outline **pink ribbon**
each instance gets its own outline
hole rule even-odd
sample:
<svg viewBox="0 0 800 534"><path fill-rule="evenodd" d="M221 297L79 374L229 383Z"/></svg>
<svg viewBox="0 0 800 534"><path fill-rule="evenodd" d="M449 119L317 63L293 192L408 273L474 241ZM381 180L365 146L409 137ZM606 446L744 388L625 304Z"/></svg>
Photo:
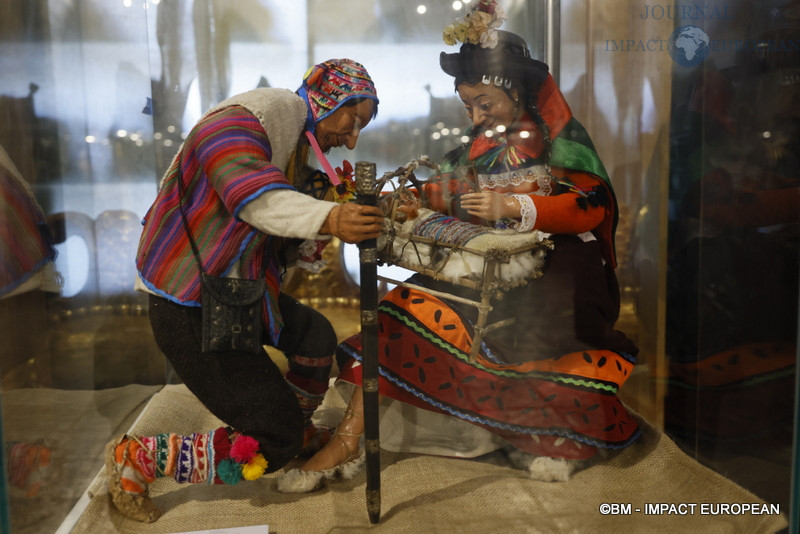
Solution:
<svg viewBox="0 0 800 534"><path fill-rule="evenodd" d="M326 173L331 183L335 186L342 184L336 173L322 151L315 137L310 131L306 131L305 133L316 156Z"/></svg>

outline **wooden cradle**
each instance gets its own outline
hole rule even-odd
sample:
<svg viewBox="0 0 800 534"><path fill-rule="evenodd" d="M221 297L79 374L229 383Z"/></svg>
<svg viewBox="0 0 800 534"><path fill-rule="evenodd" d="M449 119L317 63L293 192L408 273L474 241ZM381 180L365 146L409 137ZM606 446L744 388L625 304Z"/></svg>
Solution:
<svg viewBox="0 0 800 534"><path fill-rule="evenodd" d="M514 318L487 325L492 301L502 299L506 292L542 275L546 253L554 247L547 234L537 231L520 233L512 229L498 229L471 224L438 213L426 208L419 209L416 218L402 221L395 203L390 203L384 226L384 235L377 243L378 260L385 264L399 266L427 276L479 291L480 301L473 300L380 276L383 281L420 290L438 297L474 306L479 310L470 352L470 359L474 361L484 337L493 330L513 324ZM406 195L409 183L421 190L422 183L413 176L413 170L420 165L433 166L426 157L412 162L393 173L387 173L378 183L378 190L388 183L390 178L399 177L395 190L388 195Z"/></svg>

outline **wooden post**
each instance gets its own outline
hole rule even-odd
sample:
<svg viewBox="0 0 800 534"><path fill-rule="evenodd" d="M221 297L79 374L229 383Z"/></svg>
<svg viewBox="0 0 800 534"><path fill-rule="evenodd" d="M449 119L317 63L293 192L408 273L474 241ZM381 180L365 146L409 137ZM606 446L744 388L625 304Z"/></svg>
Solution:
<svg viewBox="0 0 800 534"><path fill-rule="evenodd" d="M366 495L367 509L371 523L375 524L379 523L381 502L380 487L380 462L378 376L378 321L377 242L375 238L359 242L360 278L361 335L362 347L362 378L364 413L366 461ZM363 205L377 205L376 178L376 168L375 163L360 161L355 165L356 202Z"/></svg>

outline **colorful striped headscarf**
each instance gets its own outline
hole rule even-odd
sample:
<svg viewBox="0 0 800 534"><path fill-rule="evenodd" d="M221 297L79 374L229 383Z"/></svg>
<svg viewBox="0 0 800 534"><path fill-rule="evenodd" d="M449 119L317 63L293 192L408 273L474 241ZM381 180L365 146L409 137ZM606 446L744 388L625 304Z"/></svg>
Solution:
<svg viewBox="0 0 800 534"><path fill-rule="evenodd" d="M377 92L371 78L363 65L349 59L332 59L311 67L306 73L302 84L297 92L307 103L309 109L306 128L313 133L318 123L337 109L346 102L354 98L370 98L378 104Z"/></svg>

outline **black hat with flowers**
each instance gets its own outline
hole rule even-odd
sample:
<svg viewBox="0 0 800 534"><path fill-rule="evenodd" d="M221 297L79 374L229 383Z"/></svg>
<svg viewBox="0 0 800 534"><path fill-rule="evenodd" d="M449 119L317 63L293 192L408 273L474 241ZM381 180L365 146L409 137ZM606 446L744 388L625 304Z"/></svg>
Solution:
<svg viewBox="0 0 800 534"><path fill-rule="evenodd" d="M440 53L440 65L444 72L456 78L457 83L463 81L474 83L478 81L507 87L511 80L518 80L539 85L548 75L548 65L532 58L526 42L519 36L513 33L497 29L506 20L502 9L494 0L481 0L462 17L445 29L443 37L447 44L463 43L457 53Z"/></svg>

